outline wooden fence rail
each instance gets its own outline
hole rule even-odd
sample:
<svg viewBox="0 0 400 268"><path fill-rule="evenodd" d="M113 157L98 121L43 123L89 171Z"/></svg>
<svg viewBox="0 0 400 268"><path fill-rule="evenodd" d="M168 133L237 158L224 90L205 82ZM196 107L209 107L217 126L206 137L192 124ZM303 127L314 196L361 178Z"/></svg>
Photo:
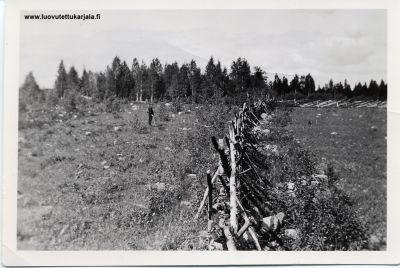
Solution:
<svg viewBox="0 0 400 268"><path fill-rule="evenodd" d="M264 207L263 202L259 202L264 198L262 191L258 190L255 185L260 178L254 166L251 162L246 152L246 147L250 146L250 142L246 139L252 129L260 124L260 118L255 115L260 113L260 108L262 113L268 113L267 105L262 102L253 103L253 108L244 103L240 111L230 123L228 127L229 131L227 136L222 139L212 138L212 142L215 149L219 155L219 163L217 169L211 177L211 172L207 170L207 187L195 217L197 219L200 217L207 198L208 198L208 224L207 231L211 233L218 231L223 234L225 248L229 250L236 250L238 241L243 239L253 244L254 248L262 251L254 225L256 224L255 217L262 218L271 212L269 209ZM217 189L217 178L219 178L220 193L225 193L217 197L213 197L213 189ZM258 109L257 114L253 111L255 104ZM210 241L210 245L218 242L214 241ZM241 202L246 200L245 205Z"/></svg>

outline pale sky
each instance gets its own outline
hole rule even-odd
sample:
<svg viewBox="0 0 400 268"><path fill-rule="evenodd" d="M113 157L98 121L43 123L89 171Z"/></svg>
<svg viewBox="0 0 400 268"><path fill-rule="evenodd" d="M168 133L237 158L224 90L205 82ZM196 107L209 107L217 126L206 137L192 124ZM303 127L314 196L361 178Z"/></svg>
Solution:
<svg viewBox="0 0 400 268"><path fill-rule="evenodd" d="M233 61L239 57L246 58L251 66L261 66L267 73L304 74L311 73L317 84L326 84L331 77L334 81L343 81L346 77L352 85L359 81L363 81L386 79L387 67L387 17L385 10L205 10L135 11L93 11L92 14L101 13L101 19L92 21L58 20L25 20L21 18L20 69L21 83L29 70L33 72L40 87L53 87L59 63L62 58L68 70L72 64L81 73L84 68L94 71L103 71L116 55L127 62L130 68L134 57L149 63L153 57L158 57L162 63L176 61L180 64L195 59L202 70L211 56L220 60L223 66L229 67ZM61 14L54 12L50 14Z"/></svg>

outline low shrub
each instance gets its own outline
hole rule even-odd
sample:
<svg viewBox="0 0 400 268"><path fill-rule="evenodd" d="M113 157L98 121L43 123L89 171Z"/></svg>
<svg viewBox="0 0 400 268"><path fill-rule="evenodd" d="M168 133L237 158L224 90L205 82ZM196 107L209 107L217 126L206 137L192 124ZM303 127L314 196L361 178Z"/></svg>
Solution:
<svg viewBox="0 0 400 268"><path fill-rule="evenodd" d="M166 122L164 121L168 121L170 120L169 115L169 110L165 104L166 103L162 103L159 105L158 116L160 120Z"/></svg>

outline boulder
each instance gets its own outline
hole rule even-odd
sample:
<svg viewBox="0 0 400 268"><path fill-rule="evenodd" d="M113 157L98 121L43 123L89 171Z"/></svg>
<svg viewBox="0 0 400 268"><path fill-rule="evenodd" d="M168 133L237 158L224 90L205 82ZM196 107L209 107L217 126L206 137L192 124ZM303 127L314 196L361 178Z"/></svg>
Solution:
<svg viewBox="0 0 400 268"><path fill-rule="evenodd" d="M261 117L263 120L267 119L268 115L266 113L262 113L261 116Z"/></svg>
<svg viewBox="0 0 400 268"><path fill-rule="evenodd" d="M115 126L114 129L114 131L122 131L122 127L118 126Z"/></svg>
<svg viewBox="0 0 400 268"><path fill-rule="evenodd" d="M166 189L166 184L161 182L158 182L154 184L153 187L155 189L158 191L162 191Z"/></svg>
<svg viewBox="0 0 400 268"><path fill-rule="evenodd" d="M209 250L216 250L220 251L224 250L223 245L220 243L213 241L212 241L209 246Z"/></svg>
<svg viewBox="0 0 400 268"><path fill-rule="evenodd" d="M277 214L276 215L263 218L261 225L261 231L262 233L266 233L272 231L276 231L278 227L282 224L284 217L285 216L283 212L281 212Z"/></svg>
<svg viewBox="0 0 400 268"><path fill-rule="evenodd" d="M294 191L295 189L295 183L291 182L287 183L287 189L290 191Z"/></svg>
<svg viewBox="0 0 400 268"><path fill-rule="evenodd" d="M371 235L368 240L368 245L370 249L379 249L380 245L380 239L375 235Z"/></svg>
<svg viewBox="0 0 400 268"><path fill-rule="evenodd" d="M299 233L297 229L287 229L284 231L284 235L289 238L292 239L296 240L297 239L299 238Z"/></svg>
<svg viewBox="0 0 400 268"><path fill-rule="evenodd" d="M328 180L328 176L324 174L316 174L318 175L314 175L314 179L315 178L321 181L327 181Z"/></svg>
<svg viewBox="0 0 400 268"><path fill-rule="evenodd" d="M270 134L270 130L268 129L264 129L263 128L262 133L266 135Z"/></svg>

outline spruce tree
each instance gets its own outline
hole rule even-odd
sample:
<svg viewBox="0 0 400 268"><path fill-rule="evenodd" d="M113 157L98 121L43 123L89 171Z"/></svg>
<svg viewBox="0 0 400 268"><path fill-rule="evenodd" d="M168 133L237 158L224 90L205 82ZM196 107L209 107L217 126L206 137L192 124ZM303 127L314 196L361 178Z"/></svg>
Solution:
<svg viewBox="0 0 400 268"><path fill-rule="evenodd" d="M64 64L62 59L59 65L58 72L54 87L57 93L58 98L62 98L63 97L65 92L67 89L67 75L66 70Z"/></svg>

